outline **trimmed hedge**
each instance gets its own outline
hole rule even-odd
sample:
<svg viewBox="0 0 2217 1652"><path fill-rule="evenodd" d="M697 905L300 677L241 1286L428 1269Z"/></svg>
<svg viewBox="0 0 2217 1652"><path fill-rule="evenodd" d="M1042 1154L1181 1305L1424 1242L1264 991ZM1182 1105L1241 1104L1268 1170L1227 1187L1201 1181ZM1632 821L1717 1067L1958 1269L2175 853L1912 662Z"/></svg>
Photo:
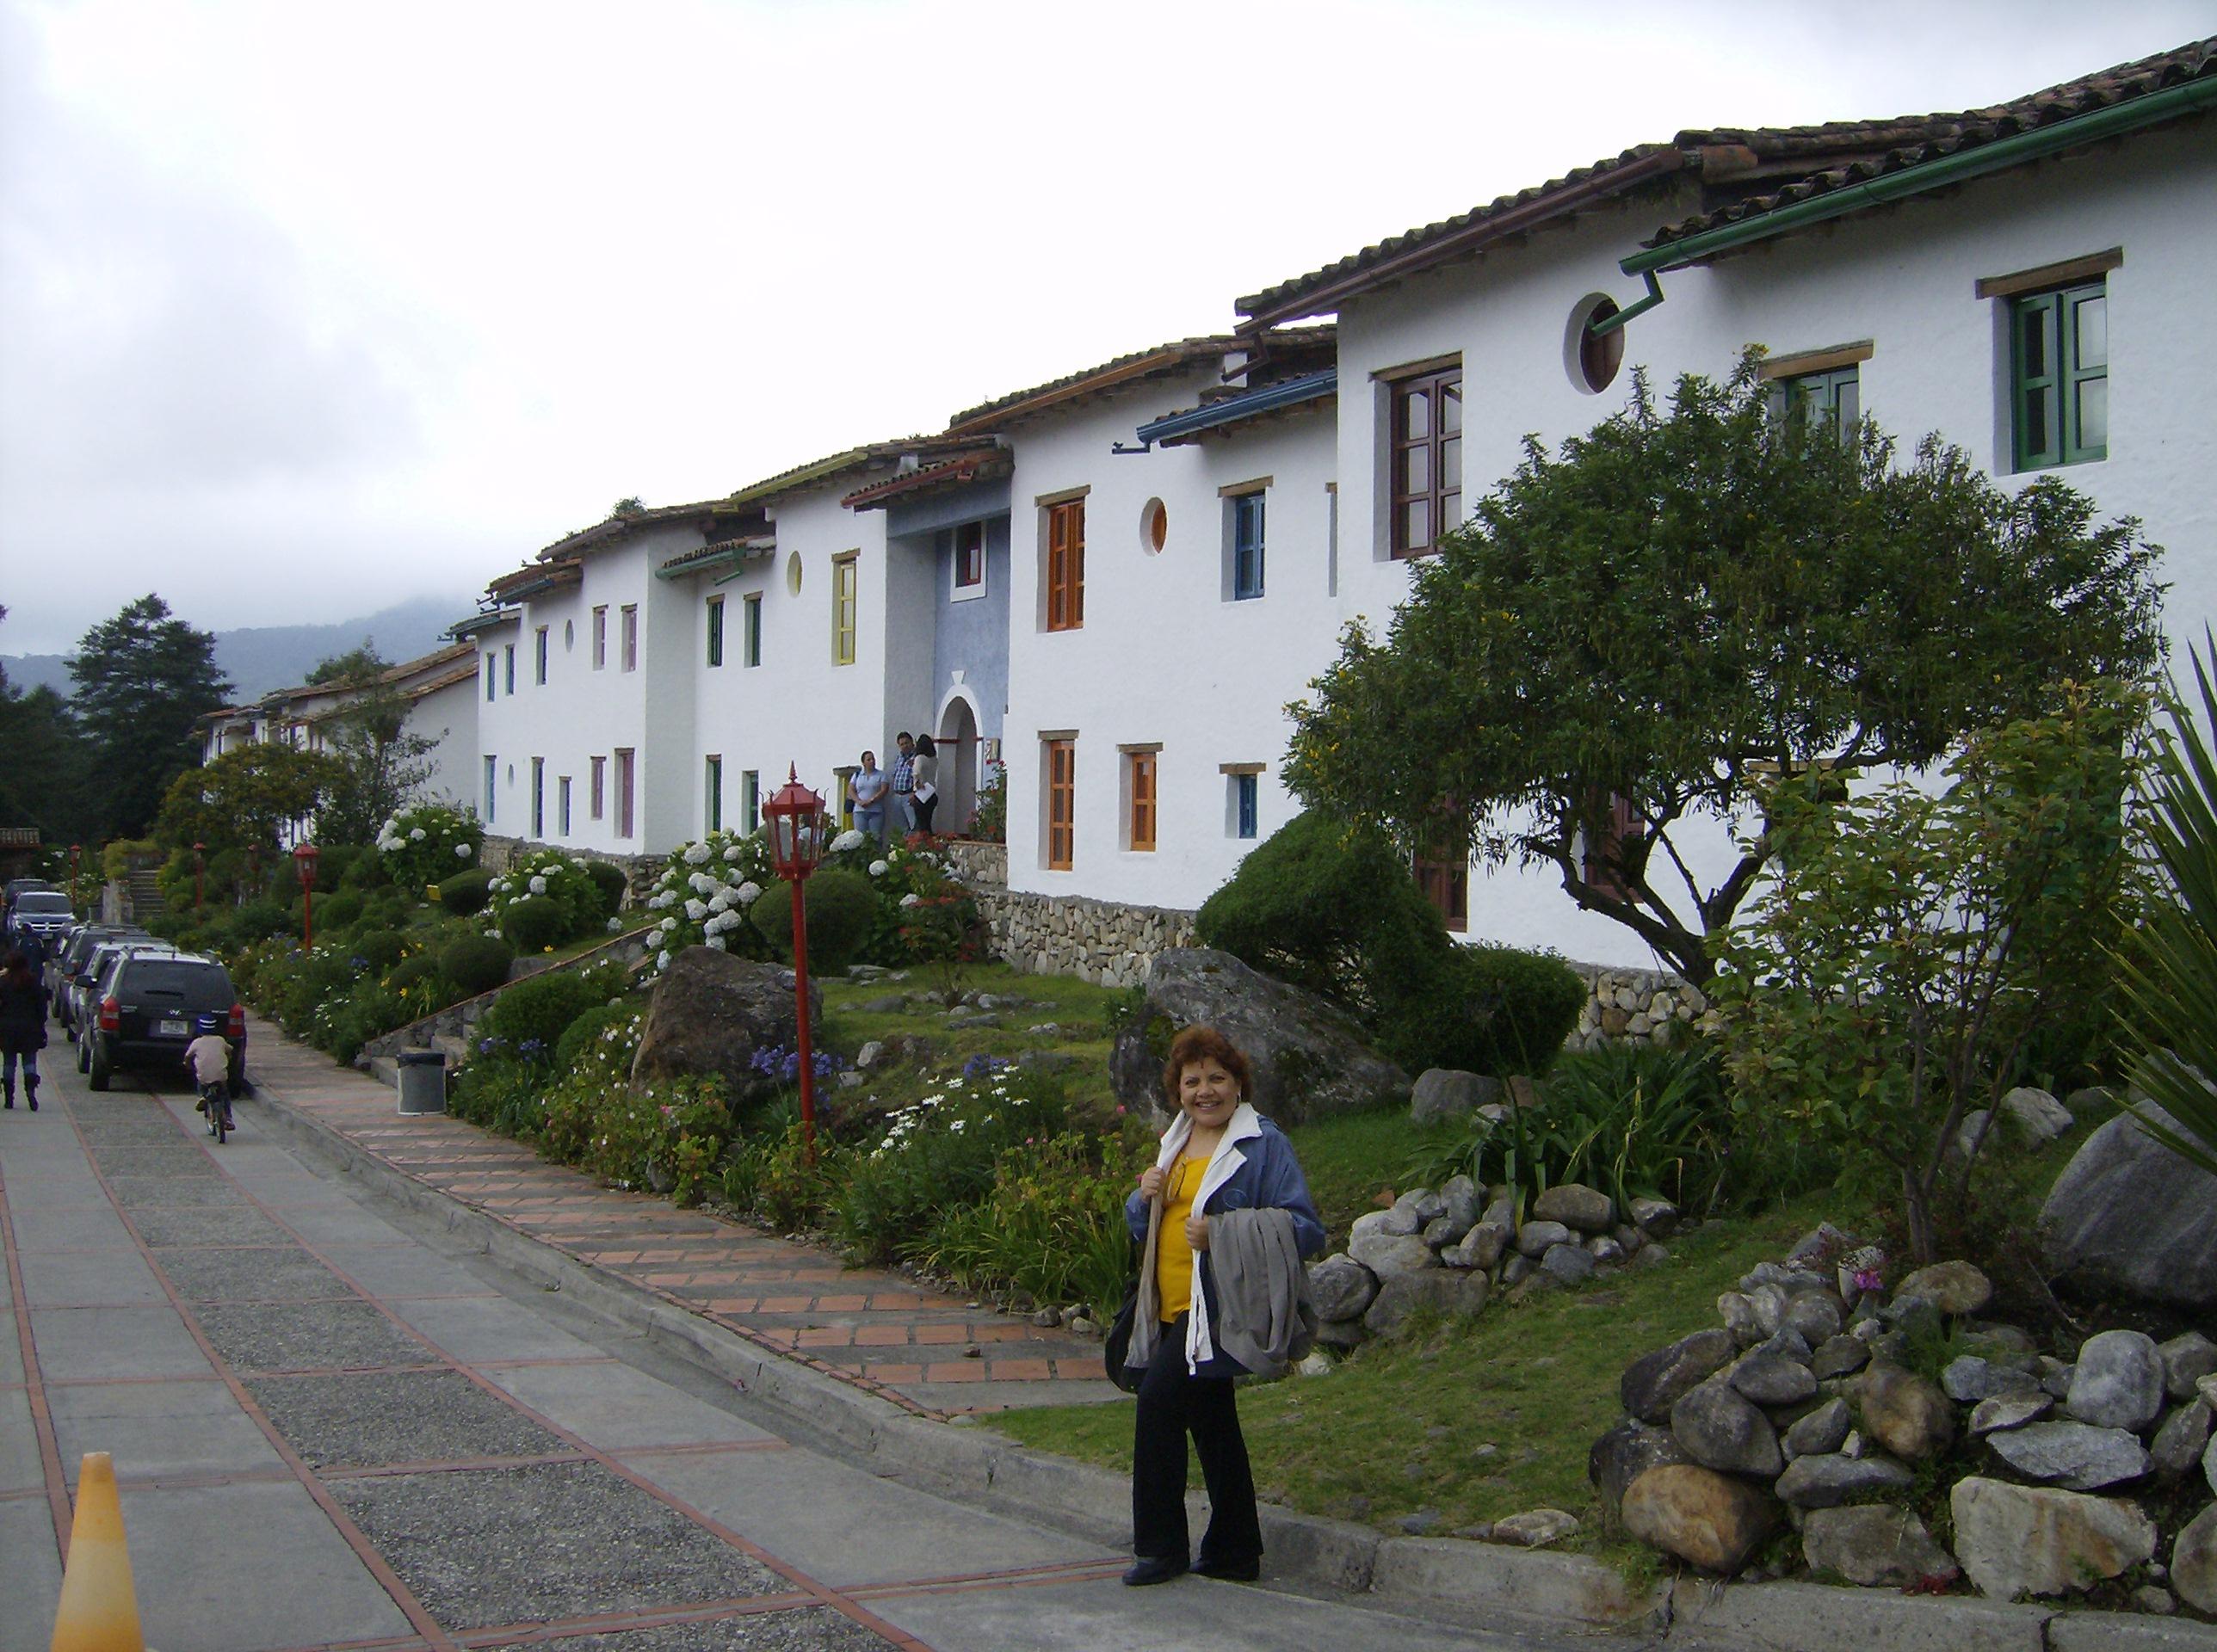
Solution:
<svg viewBox="0 0 2217 1652"><path fill-rule="evenodd" d="M1380 1046L1412 1072L1435 1065L1491 1075L1544 1074L1573 1028L1588 995L1584 981L1559 957L1499 946L1456 946L1438 965L1429 985L1391 1007L1379 1018Z"/></svg>
<svg viewBox="0 0 2217 1652"><path fill-rule="evenodd" d="M811 969L833 974L861 957L872 935L877 915L877 897L867 874L837 867L819 871L807 879L805 908ZM788 962L792 955L791 885L779 879L767 885L746 915L777 959Z"/></svg>
<svg viewBox="0 0 2217 1652"><path fill-rule="evenodd" d="M568 1073L576 1070L589 1045L609 1028L627 1023L639 1011L632 1003L601 1003L581 1013L563 1032L557 1045L555 1059L557 1072Z"/></svg>
<svg viewBox="0 0 2217 1652"><path fill-rule="evenodd" d="M367 930L355 937L352 945L352 954L362 959L372 971L382 974L401 961L406 943L404 936L397 931L387 929Z"/></svg>
<svg viewBox="0 0 2217 1652"><path fill-rule="evenodd" d="M501 935L522 956L541 952L566 940L571 928L569 915L559 903L544 897L529 897L509 907L500 921Z"/></svg>
<svg viewBox="0 0 2217 1652"><path fill-rule="evenodd" d="M627 890L627 880L622 869L610 862L588 858L585 870L596 886L602 897L601 917L604 919L617 913Z"/></svg>
<svg viewBox="0 0 2217 1652"><path fill-rule="evenodd" d="M318 928L327 928L333 933L355 924L362 917L366 897L357 890L342 890L318 899L313 914ZM319 874L317 889L320 897L322 881Z"/></svg>
<svg viewBox="0 0 2217 1652"><path fill-rule="evenodd" d="M481 867L472 867L443 880L438 885L441 909L458 916L471 916L483 910L489 903L491 873Z"/></svg>
<svg viewBox="0 0 2217 1652"><path fill-rule="evenodd" d="M593 983L577 972L550 970L515 984L485 1011L477 1026L481 1036L503 1040L521 1054L553 1056L568 1028L588 1011L604 1003Z"/></svg>
<svg viewBox="0 0 2217 1652"><path fill-rule="evenodd" d="M450 942L439 956L439 973L452 984L462 998L473 997L506 983L515 955L504 942L479 935L466 935Z"/></svg>

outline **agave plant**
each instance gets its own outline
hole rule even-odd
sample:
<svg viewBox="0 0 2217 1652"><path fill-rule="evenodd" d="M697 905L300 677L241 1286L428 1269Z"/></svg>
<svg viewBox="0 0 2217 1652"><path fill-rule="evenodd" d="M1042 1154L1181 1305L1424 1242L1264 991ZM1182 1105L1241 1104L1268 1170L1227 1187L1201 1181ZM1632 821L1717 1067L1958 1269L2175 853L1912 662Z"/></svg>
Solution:
<svg viewBox="0 0 2217 1652"><path fill-rule="evenodd" d="M2127 1103L2145 1131L2190 1161L2217 1174L2217 1090L2208 1076L2217 1076L2217 748L2216 639L2205 631L2208 660L2198 650L2190 656L2200 701L2200 716L2174 691L2169 706L2173 727L2153 761L2145 839L2165 888L2120 957L2134 1054L2130 1076L2134 1100Z"/></svg>

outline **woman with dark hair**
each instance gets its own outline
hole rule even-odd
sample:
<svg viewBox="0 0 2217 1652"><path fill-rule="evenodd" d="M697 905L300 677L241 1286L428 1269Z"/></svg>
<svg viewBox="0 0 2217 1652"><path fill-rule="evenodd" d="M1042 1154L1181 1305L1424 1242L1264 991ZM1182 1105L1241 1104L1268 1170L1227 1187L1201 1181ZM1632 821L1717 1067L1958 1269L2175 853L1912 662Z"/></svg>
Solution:
<svg viewBox="0 0 2217 1652"><path fill-rule="evenodd" d="M1262 1544L1253 1481L1236 1411L1233 1380L1238 1375L1276 1376L1306 1351L1315 1326L1300 1260L1324 1249L1325 1230L1288 1137L1251 1106L1252 1075L1245 1056L1214 1027L1195 1026L1174 1039L1164 1071L1164 1091L1176 1114L1126 1208L1130 1231L1145 1247L1127 1366L1145 1369L1137 1386L1133 1467L1134 1564L1122 1578L1130 1586L1165 1582L1190 1569L1215 1578L1251 1581L1259 1575ZM1202 1468L1211 1512L1197 1557L1190 1556L1184 1496L1189 1433Z"/></svg>
<svg viewBox="0 0 2217 1652"><path fill-rule="evenodd" d="M936 779L937 761L936 743L931 736L924 734L917 737L912 763L913 790L911 800L917 830L927 834L933 832L933 820L938 798Z"/></svg>
<svg viewBox="0 0 2217 1652"><path fill-rule="evenodd" d="M12 949L0 963L0 1076L4 1076L5 1109L15 1107L17 1068L20 1060L29 1111L39 1110L37 1051L46 1044L48 994L39 972L32 971L22 952Z"/></svg>

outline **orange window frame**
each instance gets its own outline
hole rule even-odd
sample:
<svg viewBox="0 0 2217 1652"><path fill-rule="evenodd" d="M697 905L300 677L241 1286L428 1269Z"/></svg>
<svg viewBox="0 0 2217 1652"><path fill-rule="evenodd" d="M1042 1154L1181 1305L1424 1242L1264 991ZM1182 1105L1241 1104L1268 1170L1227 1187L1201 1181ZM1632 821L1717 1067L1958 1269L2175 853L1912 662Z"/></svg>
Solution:
<svg viewBox="0 0 2217 1652"><path fill-rule="evenodd" d="M1049 632L1082 628L1084 620L1084 500L1078 499L1048 507L1047 533L1047 627Z"/></svg>
<svg viewBox="0 0 2217 1652"><path fill-rule="evenodd" d="M1158 753L1136 751L1127 754L1129 768L1130 809L1128 827L1130 848L1136 852L1152 852L1157 846L1158 804Z"/></svg>
<svg viewBox="0 0 2217 1652"><path fill-rule="evenodd" d="M1047 862L1048 869L1070 870L1074 865L1075 774L1074 740L1045 741L1047 789Z"/></svg>

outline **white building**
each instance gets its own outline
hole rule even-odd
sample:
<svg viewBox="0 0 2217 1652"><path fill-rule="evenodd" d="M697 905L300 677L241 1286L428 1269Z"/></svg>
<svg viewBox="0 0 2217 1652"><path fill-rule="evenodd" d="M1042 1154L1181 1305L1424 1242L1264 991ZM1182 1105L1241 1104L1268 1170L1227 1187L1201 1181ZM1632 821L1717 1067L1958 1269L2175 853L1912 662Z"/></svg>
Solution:
<svg viewBox="0 0 2217 1652"><path fill-rule="evenodd" d="M1007 763L1011 888L1176 909L1196 905L1297 806L1280 784L1288 703L1335 655L1346 621L1383 625L1408 589L1408 565L1518 460L1528 434L1553 445L1622 407L1634 366L1664 391L1683 372L1723 378L1752 343L1791 392L1873 417L1906 443L1936 430L2007 486L2051 470L2167 548L2168 627L2180 650L2216 621L2217 331L2201 318L2200 278L2217 257L2217 70L2208 41L1985 111L1781 130L1685 132L1369 248L1244 300L1238 330L1143 351L958 414L944 435L852 449L709 502L615 518L558 543L492 587L491 610L463 628L480 656L479 805L497 833L658 854L717 823L744 828L789 764L831 797L866 746L887 764L895 731L931 730L949 743L940 828L959 829L994 746ZM1426 885L1467 934L1615 964L1652 961L1627 929L1576 906L1553 872L1428 868Z"/></svg>

